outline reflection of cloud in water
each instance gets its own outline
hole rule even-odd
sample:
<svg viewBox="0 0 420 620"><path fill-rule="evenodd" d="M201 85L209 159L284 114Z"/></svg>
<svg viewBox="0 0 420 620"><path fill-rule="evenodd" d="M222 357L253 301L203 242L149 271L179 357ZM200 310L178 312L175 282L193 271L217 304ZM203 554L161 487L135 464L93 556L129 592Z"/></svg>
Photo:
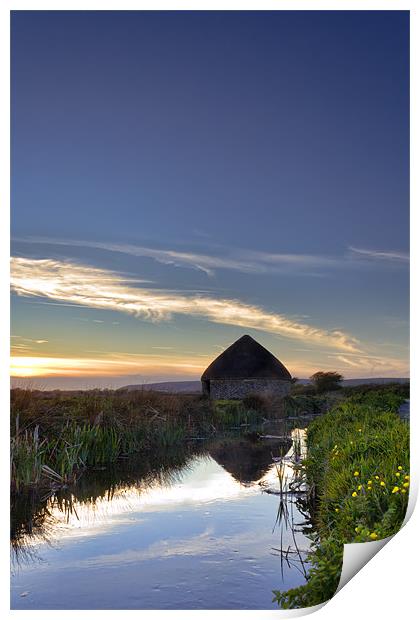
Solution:
<svg viewBox="0 0 420 620"><path fill-rule="evenodd" d="M153 481L143 478L135 483L115 488L111 494L104 494L93 501L79 501L73 494L65 501L53 497L47 504L41 527L33 529L32 533L20 537L15 546L29 551L45 543L49 545L72 538L88 538L95 534L108 532L117 527L134 521L138 524L148 520L148 514L153 513L189 509L216 502L235 502L261 493L263 489L278 490L278 479L276 465L269 465L271 458L271 447L266 444L265 449L268 454L267 467L256 467L254 481L243 484L208 454L195 457L173 475L171 480L159 477ZM251 443L247 452L245 444L240 452L234 451L236 457L249 471L247 460L255 460L255 448ZM293 466L287 462L282 465L287 478L293 479ZM215 446L216 454L220 457L220 445L225 450L231 446L229 441L224 448L219 441Z"/></svg>
<svg viewBox="0 0 420 620"><path fill-rule="evenodd" d="M278 490L277 464L272 463L263 474L259 458L254 481L242 484L207 454L193 458L170 479L137 474L109 487L109 493L101 484L82 487L52 497L45 506L50 541L35 536L30 549L39 554L36 570L25 577L24 565L18 578L22 588L33 588L39 574L39 587L62 576L84 597L89 587L89 594L102 600L103 595L113 601L113 588L126 592L148 608L155 608L155 597L178 597L178 607L191 596L205 597L207 584L211 587L223 583L242 600L243 593L251 591L258 584L284 584L299 585L304 574L303 562L309 549L310 541L301 530L292 531L300 510L291 494L286 499L264 493L266 489ZM287 504L287 519L279 522L277 514L283 501ZM294 473L290 461L283 464L287 478ZM73 605L60 590L59 605ZM138 576L142 577L133 596L129 583L137 582ZM58 551L49 551L47 546L53 538ZM36 558L28 556L24 564L32 565ZM283 569L284 560L282 550L286 550L287 567ZM102 590L102 583L110 584L106 594ZM245 453L241 462L248 472ZM266 446L268 454L271 460L271 448ZM271 586L267 585L270 600ZM191 591L185 586L192 583ZM25 540L30 544L30 535Z"/></svg>
<svg viewBox="0 0 420 620"><path fill-rule="evenodd" d="M262 548L270 547L273 541L269 531L261 531L257 533L254 529L229 536L214 536L214 527L207 527L201 534L184 538L177 538L176 540L166 539L153 543L144 549L129 549L113 554L103 554L81 560L74 563L74 568L85 567L114 567L119 565L124 566L131 563L135 563L158 559L169 559L179 556L206 556L207 560L211 556L218 556L221 560L232 554L236 553L244 547L247 551L247 555L259 555ZM66 563L66 568L71 568L72 564ZM303 549L302 553L306 553L309 549ZM290 534L290 544L292 542Z"/></svg>
<svg viewBox="0 0 420 620"><path fill-rule="evenodd" d="M209 527L199 535L186 538L179 538L175 540L164 539L154 543L144 549L130 549L114 554L104 554L89 558L77 563L77 566L107 566L121 564L135 563L148 560L169 558L181 555L188 556L216 553L220 551L221 539L213 536L214 531L213 527ZM227 540L223 539L224 547Z"/></svg>
<svg viewBox="0 0 420 620"><path fill-rule="evenodd" d="M133 486L117 491L110 502L107 498L99 499L93 504L84 504L74 501L74 510L65 517L67 528L63 528L64 515L58 507L53 507L51 513L61 525L60 530L60 537L92 535L92 530L97 529L103 532L104 528L112 527L119 523L127 522L127 518L117 518L130 513L145 513L166 511L220 501L240 500L247 496L262 492L258 484L251 486L244 486L239 483L211 458L198 459L196 465L192 471L188 471L183 480L168 487L157 485L143 490Z"/></svg>

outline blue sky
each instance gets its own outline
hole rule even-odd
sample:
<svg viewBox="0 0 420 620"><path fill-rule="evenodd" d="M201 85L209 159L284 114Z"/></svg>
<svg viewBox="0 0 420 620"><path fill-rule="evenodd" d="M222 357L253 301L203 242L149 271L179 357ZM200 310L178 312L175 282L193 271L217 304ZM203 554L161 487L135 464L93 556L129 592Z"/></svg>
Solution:
<svg viewBox="0 0 420 620"><path fill-rule="evenodd" d="M409 13L392 11L334 12L33 12L19 11L12 15L12 276L12 337L15 375L31 377L44 385L120 385L129 380L197 378L215 355L243 333L250 333L280 358L296 376L305 377L317 370L338 369L347 377L408 375L409 105Z"/></svg>

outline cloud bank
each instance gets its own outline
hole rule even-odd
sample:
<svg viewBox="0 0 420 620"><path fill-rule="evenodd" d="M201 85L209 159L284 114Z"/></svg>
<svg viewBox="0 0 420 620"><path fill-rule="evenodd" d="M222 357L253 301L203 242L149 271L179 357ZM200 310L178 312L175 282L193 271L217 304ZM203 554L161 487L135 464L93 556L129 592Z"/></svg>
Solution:
<svg viewBox="0 0 420 620"><path fill-rule="evenodd" d="M318 344L345 352L360 352L359 341L340 329L327 330L291 319L281 314L269 312L258 306L245 303L235 299L219 298L195 294L190 296L171 291L157 290L136 286L140 281L127 279L111 271L80 264L50 259L35 259L16 257L12 259L11 274L11 283L12 291L21 296L46 298L53 301L121 312L155 322L168 320L174 315L184 315L217 323L259 330L285 337Z"/></svg>

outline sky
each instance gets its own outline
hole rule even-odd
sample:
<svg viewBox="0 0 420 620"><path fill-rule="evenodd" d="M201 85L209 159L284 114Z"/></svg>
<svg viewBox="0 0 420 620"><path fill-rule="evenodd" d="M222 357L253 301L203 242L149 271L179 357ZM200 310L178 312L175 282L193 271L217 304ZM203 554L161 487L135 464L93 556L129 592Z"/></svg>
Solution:
<svg viewBox="0 0 420 620"><path fill-rule="evenodd" d="M198 379L215 356L246 332L275 354L297 378L305 378L320 370L337 370L347 378L409 376L409 13L401 11L153 12L17 11L11 19L12 375L20 385L48 388L117 387L130 383Z"/></svg>

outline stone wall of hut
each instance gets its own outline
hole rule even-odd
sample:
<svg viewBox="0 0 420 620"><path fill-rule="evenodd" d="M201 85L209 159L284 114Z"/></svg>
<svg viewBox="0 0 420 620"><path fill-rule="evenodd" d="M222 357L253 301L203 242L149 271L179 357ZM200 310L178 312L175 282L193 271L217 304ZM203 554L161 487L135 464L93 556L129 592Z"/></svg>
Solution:
<svg viewBox="0 0 420 620"><path fill-rule="evenodd" d="M211 379L206 381L202 381L203 393L211 398L216 400L223 399L242 399L251 394L258 394L267 397L276 398L282 398L290 392L291 386L291 382L286 380L272 379L242 379L238 380L228 379Z"/></svg>

